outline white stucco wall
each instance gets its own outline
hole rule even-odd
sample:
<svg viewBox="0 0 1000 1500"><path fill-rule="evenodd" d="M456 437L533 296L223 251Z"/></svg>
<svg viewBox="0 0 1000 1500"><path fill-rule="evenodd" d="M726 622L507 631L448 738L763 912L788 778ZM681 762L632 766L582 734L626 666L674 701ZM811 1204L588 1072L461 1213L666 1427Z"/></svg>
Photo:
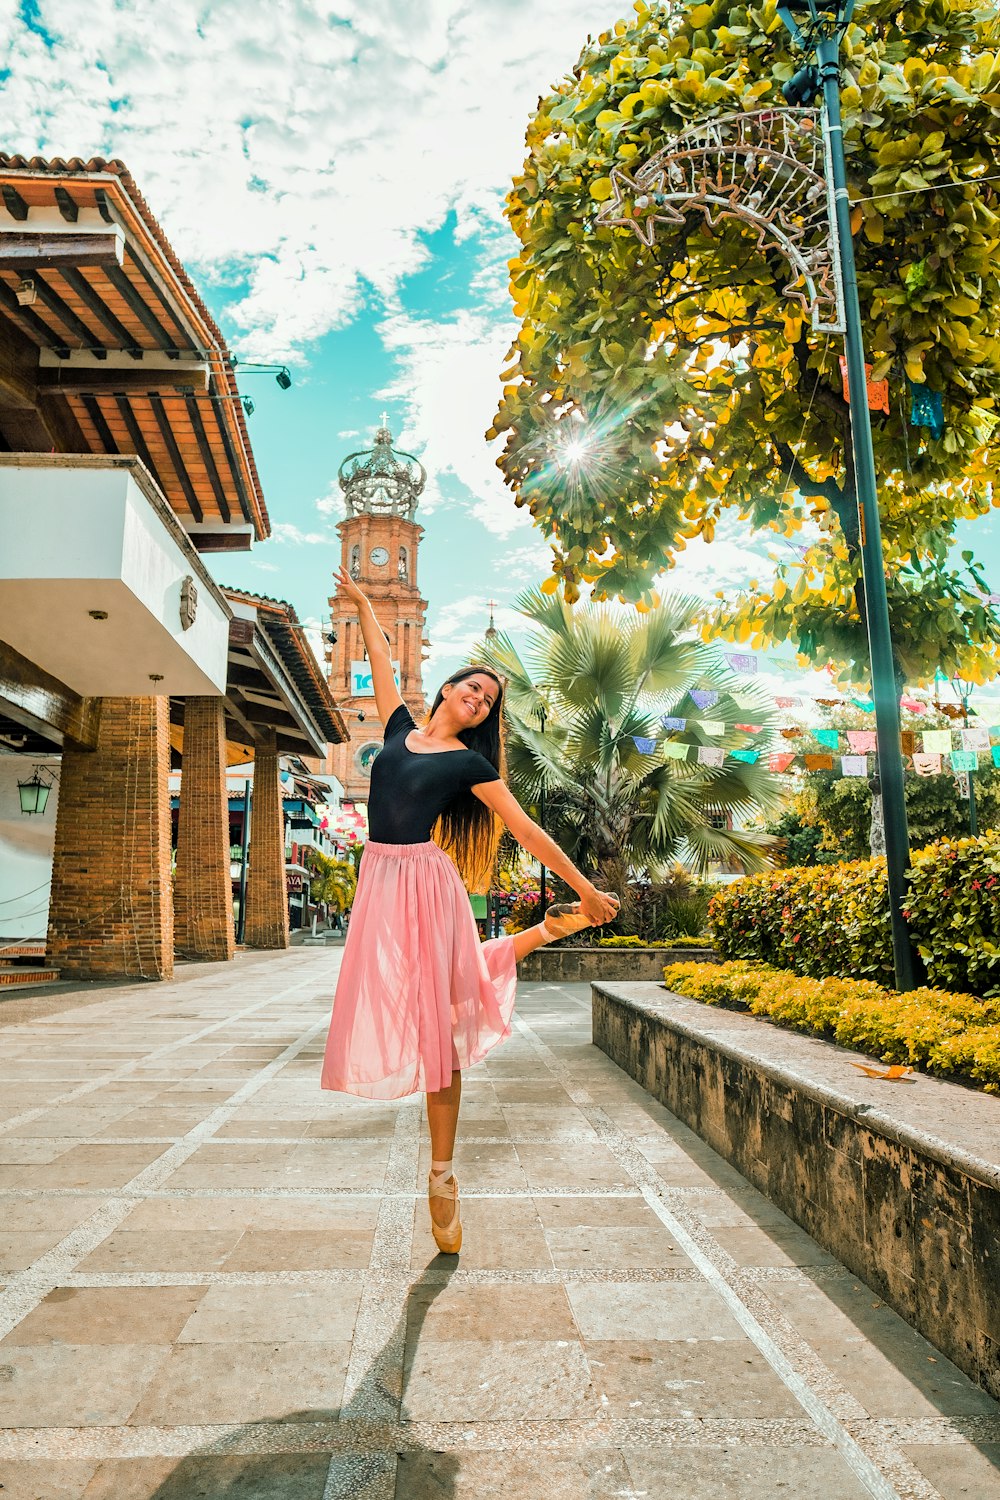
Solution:
<svg viewBox="0 0 1000 1500"><path fill-rule="evenodd" d="M36 764L46 766L59 773L59 758L2 754L0 758L0 946L12 940L44 939L47 927L48 903L59 787L57 782L51 789L44 814L28 816L21 814L17 782L29 779Z"/></svg>
<svg viewBox="0 0 1000 1500"><path fill-rule="evenodd" d="M162 501L155 501L127 466L72 463L61 455L49 465L5 455L0 467L0 638L80 694L95 696L142 696L150 693L215 695L225 690L230 610L194 549ZM179 614L184 578L191 577L198 592L195 622L185 630ZM93 611L103 611L107 618L93 619Z"/></svg>

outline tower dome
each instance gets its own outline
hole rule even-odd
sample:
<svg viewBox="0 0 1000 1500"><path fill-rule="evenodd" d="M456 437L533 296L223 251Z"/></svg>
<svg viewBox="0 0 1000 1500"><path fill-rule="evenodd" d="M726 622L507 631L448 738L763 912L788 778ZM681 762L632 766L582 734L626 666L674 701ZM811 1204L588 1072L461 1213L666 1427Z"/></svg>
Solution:
<svg viewBox="0 0 1000 1500"><path fill-rule="evenodd" d="M391 435L384 412L372 448L354 452L344 459L338 471L338 481L345 498L348 516L365 515L398 516L412 521L416 512L418 499L426 483L426 470L414 456L393 449Z"/></svg>

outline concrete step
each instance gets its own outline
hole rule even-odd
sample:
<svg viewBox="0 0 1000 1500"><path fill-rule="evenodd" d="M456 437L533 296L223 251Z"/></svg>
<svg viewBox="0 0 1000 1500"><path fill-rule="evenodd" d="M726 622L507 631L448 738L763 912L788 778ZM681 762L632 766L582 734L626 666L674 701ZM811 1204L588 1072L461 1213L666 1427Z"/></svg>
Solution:
<svg viewBox="0 0 1000 1500"><path fill-rule="evenodd" d="M32 987L57 982L61 972L56 968L0 963L0 988L7 990L28 986Z"/></svg>
<svg viewBox="0 0 1000 1500"><path fill-rule="evenodd" d="M29 942L20 943L14 942L8 943L0 941L0 964L15 959L31 958L44 963L45 955L45 944Z"/></svg>

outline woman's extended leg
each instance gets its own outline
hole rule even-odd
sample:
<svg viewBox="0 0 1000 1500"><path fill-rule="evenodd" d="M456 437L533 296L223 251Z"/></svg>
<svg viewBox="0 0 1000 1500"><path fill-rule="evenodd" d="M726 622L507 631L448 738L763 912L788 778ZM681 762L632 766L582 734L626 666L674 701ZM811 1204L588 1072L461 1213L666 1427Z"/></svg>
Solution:
<svg viewBox="0 0 1000 1500"><path fill-rule="evenodd" d="M450 1166L454 1150L462 1088L461 1071L453 1071L450 1086L426 1095L427 1114L431 1140L432 1172L437 1168L444 1182L452 1181ZM436 1224L447 1225L453 1216L454 1207L450 1199L435 1197L430 1200L430 1212Z"/></svg>

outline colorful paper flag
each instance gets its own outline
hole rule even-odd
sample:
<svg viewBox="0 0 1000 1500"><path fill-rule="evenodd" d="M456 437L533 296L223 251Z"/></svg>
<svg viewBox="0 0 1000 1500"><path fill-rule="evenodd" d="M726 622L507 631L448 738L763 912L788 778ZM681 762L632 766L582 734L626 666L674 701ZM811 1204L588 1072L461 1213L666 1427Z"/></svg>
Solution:
<svg viewBox="0 0 1000 1500"><path fill-rule="evenodd" d="M755 674L758 670L757 658L752 655L728 653L723 653L725 660L733 672L750 675Z"/></svg>
<svg viewBox="0 0 1000 1500"><path fill-rule="evenodd" d="M721 747L699 746L697 753L698 763L706 766L719 767L724 765L726 752Z"/></svg>
<svg viewBox="0 0 1000 1500"><path fill-rule="evenodd" d="M940 774L942 769L942 758L940 754L932 753L913 753L913 769L918 776L925 777Z"/></svg>
<svg viewBox="0 0 1000 1500"><path fill-rule="evenodd" d="M900 700L901 706L914 713L923 713L927 711L928 705L925 703L903 695Z"/></svg>
<svg viewBox="0 0 1000 1500"><path fill-rule="evenodd" d="M723 735L726 727L724 721L714 721L704 720L701 724L704 733L710 736L715 737Z"/></svg>
<svg viewBox="0 0 1000 1500"><path fill-rule="evenodd" d="M991 747L991 753L994 766L1000 768L1000 745Z"/></svg>
<svg viewBox="0 0 1000 1500"><path fill-rule="evenodd" d="M856 754L861 754L875 751L877 747L877 737L874 731L847 731L847 740L852 752Z"/></svg>
<svg viewBox="0 0 1000 1500"><path fill-rule="evenodd" d="M803 733L803 729L796 727L789 727L780 731L782 737L788 739L796 739L801 737Z"/></svg>
<svg viewBox="0 0 1000 1500"><path fill-rule="evenodd" d="M668 715L664 715L660 717L660 722L663 728L669 731L685 731L687 721L684 717L680 717Z"/></svg>
<svg viewBox="0 0 1000 1500"><path fill-rule="evenodd" d="M822 753L809 753L804 756L805 765L807 770L822 770L833 769L834 761L832 754Z"/></svg>
<svg viewBox="0 0 1000 1500"><path fill-rule="evenodd" d="M904 730L900 734L900 744L903 755L913 756L916 747L916 735L914 731Z"/></svg>
<svg viewBox="0 0 1000 1500"><path fill-rule="evenodd" d="M649 755L653 754L656 748L656 743L655 739L637 736L632 736L633 741L638 751L644 755Z"/></svg>
<svg viewBox="0 0 1000 1500"><path fill-rule="evenodd" d="M777 752L771 754L769 758L769 769L773 772L780 774L786 771L795 759L794 752Z"/></svg>
<svg viewBox="0 0 1000 1500"><path fill-rule="evenodd" d="M960 731L961 747L967 751L985 751L990 749L990 737L987 727L965 727Z"/></svg>
<svg viewBox="0 0 1000 1500"><path fill-rule="evenodd" d="M800 700L796 697L792 697L780 696L775 698L776 705L783 708L788 708L797 705Z"/></svg>
<svg viewBox="0 0 1000 1500"><path fill-rule="evenodd" d="M924 753L948 754L951 749L952 734L950 730L942 730L924 731L922 737Z"/></svg>
<svg viewBox="0 0 1000 1500"><path fill-rule="evenodd" d="M841 765L842 775L846 777L862 777L868 775L868 760L866 755L843 755L841 759Z"/></svg>
<svg viewBox="0 0 1000 1500"><path fill-rule="evenodd" d="M732 758L738 761L750 764L756 763L759 758L759 752L752 750L735 750L730 752Z"/></svg>
<svg viewBox="0 0 1000 1500"><path fill-rule="evenodd" d="M672 741L666 741L661 748L666 758L680 761L688 759L688 754L691 747L684 743Z"/></svg>
<svg viewBox="0 0 1000 1500"><path fill-rule="evenodd" d="M869 699L853 698L851 702L865 713L874 712L874 703Z"/></svg>
<svg viewBox="0 0 1000 1500"><path fill-rule="evenodd" d="M750 734L755 734L761 731L762 726L750 723L737 723L734 727L736 730Z"/></svg>
<svg viewBox="0 0 1000 1500"><path fill-rule="evenodd" d="M833 749L839 748L839 731L831 729L821 729L816 732L816 738L820 743Z"/></svg>
<svg viewBox="0 0 1000 1500"><path fill-rule="evenodd" d="M699 709L705 709L713 707L719 700L719 692L712 689L693 689L689 692L691 698Z"/></svg>
<svg viewBox="0 0 1000 1500"><path fill-rule="evenodd" d="M950 759L952 770L956 772L965 772L977 770L978 760L977 752L965 750L955 750L951 752Z"/></svg>

